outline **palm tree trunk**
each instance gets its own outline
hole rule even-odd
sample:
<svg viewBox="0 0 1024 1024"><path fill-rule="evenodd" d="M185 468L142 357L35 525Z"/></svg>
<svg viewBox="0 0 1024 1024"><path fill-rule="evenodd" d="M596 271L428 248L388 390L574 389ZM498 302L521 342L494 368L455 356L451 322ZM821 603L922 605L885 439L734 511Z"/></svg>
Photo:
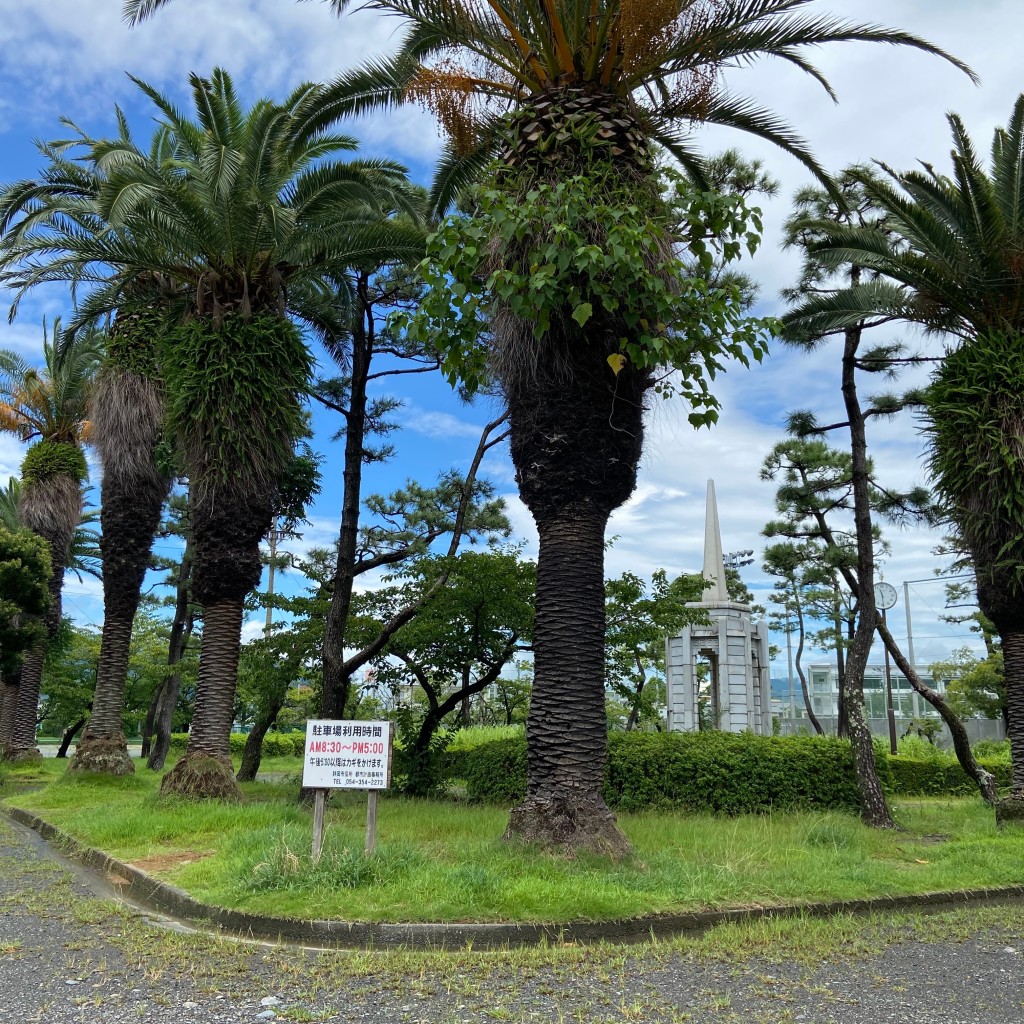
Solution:
<svg viewBox="0 0 1024 1024"><path fill-rule="evenodd" d="M38 703L47 643L42 640L23 654L20 678L12 718L11 738L6 751L6 760L19 761L40 758L41 754L36 745Z"/></svg>
<svg viewBox="0 0 1024 1024"><path fill-rule="evenodd" d="M20 666L16 673L5 675L0 682L0 759L4 758L13 740L15 715L18 699L20 672Z"/></svg>
<svg viewBox="0 0 1024 1024"><path fill-rule="evenodd" d="M1021 817L1024 818L1024 688L1021 684L1024 680L1024 629L1003 629L998 632L1002 643L1002 662L1005 668L1007 684L1007 734L1010 739L1010 755L1013 762L1013 780L1010 798L1021 808Z"/></svg>
<svg viewBox="0 0 1024 1024"><path fill-rule="evenodd" d="M104 620L92 715L68 770L87 770L116 775L132 774L134 770L123 731L124 694L133 624L161 510L169 489L169 482L152 469L152 438L148 439L144 470L133 474L105 471L102 482L101 543L103 560Z"/></svg>
<svg viewBox="0 0 1024 1024"><path fill-rule="evenodd" d="M571 514L538 524L540 540L535 619L535 682L527 729L529 785L525 802L512 812L506 835L551 845L594 848L621 855L629 849L601 795L607 746L603 659L605 612L603 560L606 519L600 516L585 517Z"/></svg>
<svg viewBox="0 0 1024 1024"><path fill-rule="evenodd" d="M161 792L188 796L239 799L240 793L234 780L230 754L230 735L233 716L244 602L241 598L225 598L206 606L194 712L186 753L163 779ZM220 765L220 772L210 762Z"/></svg>
<svg viewBox="0 0 1024 1024"><path fill-rule="evenodd" d="M609 515L633 493L643 441L643 403L651 378L628 365L616 376L605 358L618 349L617 337L595 335L584 340L568 329L552 330L541 346L532 340L531 328L506 320L509 332L498 370L509 407L511 452L521 496L534 518L540 539L535 620L535 679L527 727L528 785L525 803L513 810L505 835L567 850L585 849L622 856L631 848L601 796L607 739L604 681L604 534ZM517 347L516 337L528 337L535 350L525 353Z"/></svg>

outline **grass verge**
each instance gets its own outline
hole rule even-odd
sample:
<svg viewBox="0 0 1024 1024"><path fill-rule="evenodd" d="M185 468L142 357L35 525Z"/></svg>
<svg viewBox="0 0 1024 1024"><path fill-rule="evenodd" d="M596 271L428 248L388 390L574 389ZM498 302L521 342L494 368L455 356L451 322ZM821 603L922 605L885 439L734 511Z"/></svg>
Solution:
<svg viewBox="0 0 1024 1024"><path fill-rule="evenodd" d="M1024 830L996 831L990 810L975 798L903 800L895 807L903 832L873 832L851 816L833 813L795 813L729 818L648 812L618 816L637 854L619 865L597 857L571 860L500 840L507 814L499 808L393 798L381 800L377 855L368 861L362 855L365 800L359 794L339 794L328 811L324 857L315 868L310 862L310 812L296 804L297 779L247 784L245 805L195 804L158 797L159 776L141 767L127 779L63 775L63 765L45 762L10 771L10 781L30 778L41 788L9 794L7 802L36 813L90 846L96 846L180 886L207 903L275 915L381 921L560 921L611 918L734 906L761 906L1024 883ZM270 762L268 772L285 771Z"/></svg>

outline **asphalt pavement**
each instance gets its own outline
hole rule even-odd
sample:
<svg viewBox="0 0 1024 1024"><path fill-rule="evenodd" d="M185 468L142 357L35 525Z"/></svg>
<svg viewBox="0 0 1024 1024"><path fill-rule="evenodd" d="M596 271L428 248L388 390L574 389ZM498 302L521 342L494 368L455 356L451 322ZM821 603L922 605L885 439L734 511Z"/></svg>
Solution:
<svg viewBox="0 0 1024 1024"><path fill-rule="evenodd" d="M799 1022L833 1024L1019 1024L1024 1018L1024 906L995 907L885 920L765 923L716 930L703 938L639 946L445 953L302 950L235 941L182 930L117 902L103 880L60 859L34 834L0 818L0 1023L93 1024L288 1021L355 1022L362 1024L462 1024L491 1021L605 1024L612 1022Z"/></svg>

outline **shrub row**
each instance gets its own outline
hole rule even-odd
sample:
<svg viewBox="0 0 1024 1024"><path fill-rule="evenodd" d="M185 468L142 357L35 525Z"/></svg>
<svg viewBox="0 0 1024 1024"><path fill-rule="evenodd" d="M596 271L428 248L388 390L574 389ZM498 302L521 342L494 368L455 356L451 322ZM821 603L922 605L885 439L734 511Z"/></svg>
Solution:
<svg viewBox="0 0 1024 1024"><path fill-rule="evenodd" d="M303 756L305 732L279 733L270 732L264 738L262 752L264 757ZM188 733L171 734L170 753L180 754L185 751L188 739ZM230 735L230 750L233 755L241 756L247 738L246 734L234 733Z"/></svg>
<svg viewBox="0 0 1024 1024"><path fill-rule="evenodd" d="M857 808L857 793L849 745L838 740L812 737L757 737L752 734L696 733L618 733L610 735L604 794L610 806L628 810L667 808L735 814L794 808ZM494 742L460 753L458 763L470 800L508 803L523 799L526 782L526 748L524 738Z"/></svg>
<svg viewBox="0 0 1024 1024"><path fill-rule="evenodd" d="M932 795L969 795L977 792L977 786L954 759L915 759L903 756L889 757L889 766L892 779L891 791L899 795L913 796ZM979 760L979 765L994 775L998 788L1010 788L1012 766L1006 761Z"/></svg>
<svg viewBox="0 0 1024 1024"><path fill-rule="evenodd" d="M614 733L610 736L604 791L609 806L630 810L664 808L733 814L762 813L772 809L857 809L858 799L849 744L829 737L760 737L750 734L708 733ZM520 801L526 793L526 746L524 737L490 742L462 752L448 762L451 775L464 780L469 800L508 804ZM878 773L885 789L895 795L970 795L977 788L954 760L923 760L889 756L877 758ZM1010 785L1010 766L1004 762L983 762L1002 788Z"/></svg>

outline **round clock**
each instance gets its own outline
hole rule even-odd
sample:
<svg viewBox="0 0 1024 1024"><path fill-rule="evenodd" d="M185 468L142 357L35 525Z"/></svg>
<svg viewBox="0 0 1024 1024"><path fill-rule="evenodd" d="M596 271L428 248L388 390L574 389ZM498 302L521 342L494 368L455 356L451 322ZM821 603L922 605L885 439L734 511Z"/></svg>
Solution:
<svg viewBox="0 0 1024 1024"><path fill-rule="evenodd" d="M893 586L885 582L877 582L874 586L874 594L876 607L881 610L886 610L893 607L897 601L897 591Z"/></svg>

